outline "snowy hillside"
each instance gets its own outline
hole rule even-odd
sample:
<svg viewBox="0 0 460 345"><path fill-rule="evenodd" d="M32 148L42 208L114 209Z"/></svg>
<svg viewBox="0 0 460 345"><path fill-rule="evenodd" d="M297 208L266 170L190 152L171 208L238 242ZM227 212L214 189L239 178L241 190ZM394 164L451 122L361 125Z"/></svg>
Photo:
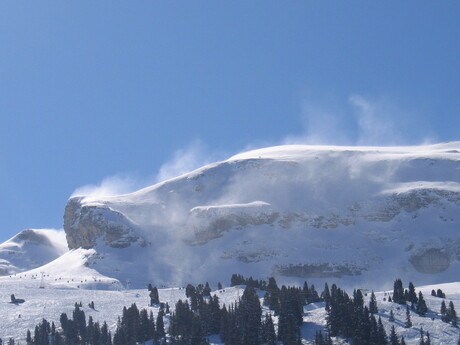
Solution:
<svg viewBox="0 0 460 345"><path fill-rule="evenodd" d="M75 303L82 302L82 308L87 317L92 316L95 322L107 322L113 335L116 328L117 319L121 314L123 307L136 303L139 309L144 308L152 312L157 317L159 306L149 306L149 298L147 289L127 290L119 286L114 290L101 290L87 284L86 289L76 287L75 282L88 281L89 277L79 272L75 274L68 284L62 280L54 281L48 277L44 278L44 288L39 288L43 281L37 276L28 272L11 277L0 277L0 312L2 316L2 322L0 326L0 336L4 341L11 337L24 344L27 329L31 330L44 318L55 323L59 328L59 315L64 312L71 316ZM395 303L388 302L388 292L376 292L379 311L377 316L381 317L388 335L393 324L398 334L404 336L408 345L419 345L420 328L430 333L432 345L454 345L458 338L458 328L441 321L439 311L443 299L430 296L431 290L441 288L446 295L446 302L453 301L458 310L460 303L460 282L440 285L425 286L415 290L423 292L429 311L425 317L418 316L415 312L411 310L411 319L413 324L412 328L405 328L404 324L406 319L405 308ZM326 314L323 301L304 306L303 323L300 329L304 344L313 344L315 332L320 330L325 331ZM238 300L243 294L244 286L225 287L221 290L213 290L212 295L216 294L219 298L220 304L228 306ZM185 288L174 288L159 289L160 301L173 306L179 299L186 300ZM19 304L9 303L11 294L15 294L16 298L25 299L24 303ZM217 336L211 336L211 344L218 345L222 344ZM343 339L335 338L333 344L346 344ZM395 322L389 322L390 310L394 312ZM259 295L262 304L264 292L260 290ZM94 310L87 305L91 302L95 303ZM166 330L168 326L169 315L165 319ZM269 313L268 308L264 307L263 314ZM273 317L276 326L277 317ZM370 302L367 296L366 303Z"/></svg>
<svg viewBox="0 0 460 345"><path fill-rule="evenodd" d="M39 267L52 261L59 257L68 251L66 238L64 231L59 231L46 229L28 229L22 231L10 239L0 245L0 275L9 275Z"/></svg>
<svg viewBox="0 0 460 345"><path fill-rule="evenodd" d="M125 281L129 279L134 286L143 286L150 281L169 286L206 279L221 280L236 272L261 278L273 275L284 281L303 279L380 286L391 283L394 277L402 276L420 285L450 281L460 274L460 217L460 142L428 146L389 147L281 146L246 152L130 194L111 197L78 196L70 199L66 208L64 227L70 249L82 248L94 250L85 260L87 266L106 276Z"/></svg>

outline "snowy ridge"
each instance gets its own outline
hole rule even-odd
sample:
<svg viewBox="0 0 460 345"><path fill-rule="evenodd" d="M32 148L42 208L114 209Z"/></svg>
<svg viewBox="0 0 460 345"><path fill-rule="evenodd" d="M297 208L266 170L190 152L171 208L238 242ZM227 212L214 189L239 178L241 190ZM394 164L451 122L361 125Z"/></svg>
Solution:
<svg viewBox="0 0 460 345"><path fill-rule="evenodd" d="M213 163L191 172L126 195L102 198L80 196L70 199L66 209L64 226L70 248L92 248L96 250L94 269L106 276L123 280L127 275L133 284L143 285L148 279L174 286L181 282L208 279L221 280L232 271L261 278L274 275L281 279L334 279L352 284L361 281L373 281L376 285L387 283L387 277L406 276L418 284L440 283L460 273L460 217L460 142L433 145L402 147L350 147L290 145L273 147L241 153L225 161ZM142 279L134 277L132 268L124 263L125 256L133 259Z"/></svg>
<svg viewBox="0 0 460 345"><path fill-rule="evenodd" d="M60 231L48 229L28 229L22 231L10 239L0 245L0 275L8 275L32 269L43 265L59 257L68 251L67 244L64 231Z"/></svg>

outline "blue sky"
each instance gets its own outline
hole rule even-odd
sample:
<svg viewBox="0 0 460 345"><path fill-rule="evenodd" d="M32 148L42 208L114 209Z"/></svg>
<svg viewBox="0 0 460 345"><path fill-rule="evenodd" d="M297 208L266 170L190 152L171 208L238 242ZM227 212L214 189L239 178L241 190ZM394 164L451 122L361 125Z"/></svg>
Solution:
<svg viewBox="0 0 460 345"><path fill-rule="evenodd" d="M221 159L248 148L287 143L370 145L411 144L459 140L460 116L460 30L458 1L163 1L9 1L0 3L0 242L25 228L62 227L63 208L70 195L88 185L101 185L119 192L129 191L212 160Z"/></svg>

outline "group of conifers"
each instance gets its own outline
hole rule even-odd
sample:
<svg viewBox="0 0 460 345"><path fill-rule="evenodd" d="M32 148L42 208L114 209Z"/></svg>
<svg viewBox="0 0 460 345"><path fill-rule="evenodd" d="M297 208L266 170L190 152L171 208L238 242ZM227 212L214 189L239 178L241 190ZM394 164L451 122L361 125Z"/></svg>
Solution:
<svg viewBox="0 0 460 345"><path fill-rule="evenodd" d="M326 328L321 332L316 332L315 345L331 345L335 336L345 339L354 345L406 345L404 337L398 337L393 325L388 336L379 315L376 298L373 291L366 306L362 290L355 290L352 297L334 284L330 288L326 283L322 294L318 293L314 286L304 283L302 287L286 286L278 287L275 278L270 278L266 281L249 278L234 274L231 279L231 285L246 285L240 300L229 305L221 305L217 295L211 296L211 289L208 283L195 286L189 284L185 289L187 299L178 301L172 313L168 304L160 302L158 289L150 284L148 288L151 306L158 308L158 312L155 318L151 310L143 309L139 310L136 304L124 308L118 320L116 330L112 335L106 322L102 323L95 322L90 315L87 320L81 304L76 303L71 317L64 313L60 317L60 328L44 319L32 331L27 330L26 345L134 345L152 341L153 345L168 344L201 345L209 344L209 336L219 335L222 342L228 345L300 345L302 341L301 332L304 305L324 301L326 312ZM408 289L404 289L401 279L397 279L394 284L393 294L388 297L388 301L407 306L405 327L412 327L410 316L411 310L422 316L426 316L428 309L421 292L417 295L413 284L409 283ZM443 299L440 314L443 321L457 327L457 316L452 301L447 308ZM420 330L420 345L431 345L430 333ZM440 290L431 292L433 296L445 298L445 294ZM263 295L263 304L270 310L263 313L259 297ZM394 321L394 315L391 310L388 321ZM13 294L11 303L18 303ZM9 339L8 344L13 345L15 339ZM277 319L278 326L276 332L274 319ZM94 301L89 305L94 310ZM220 282L218 288L223 289ZM166 331L165 322L168 326Z"/></svg>

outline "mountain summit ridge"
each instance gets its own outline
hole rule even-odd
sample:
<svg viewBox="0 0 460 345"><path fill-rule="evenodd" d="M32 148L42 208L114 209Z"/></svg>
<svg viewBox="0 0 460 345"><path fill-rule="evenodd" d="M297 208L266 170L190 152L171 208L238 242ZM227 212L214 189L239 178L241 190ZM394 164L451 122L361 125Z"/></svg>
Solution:
<svg viewBox="0 0 460 345"><path fill-rule="evenodd" d="M135 252L147 262L134 259L142 276L166 283L181 281L197 281L206 274L218 280L232 271L262 277L272 275L289 278L313 279L326 278L358 280L408 275L421 283L444 282L446 277L459 273L460 243L459 230L460 186L460 141L442 144L402 147L350 147L293 145L272 147L245 152L129 194L110 197L79 196L70 199L66 207L64 227L70 249L93 248L102 256L122 262L124 254ZM124 273L120 270L102 272L110 277L121 278Z"/></svg>

